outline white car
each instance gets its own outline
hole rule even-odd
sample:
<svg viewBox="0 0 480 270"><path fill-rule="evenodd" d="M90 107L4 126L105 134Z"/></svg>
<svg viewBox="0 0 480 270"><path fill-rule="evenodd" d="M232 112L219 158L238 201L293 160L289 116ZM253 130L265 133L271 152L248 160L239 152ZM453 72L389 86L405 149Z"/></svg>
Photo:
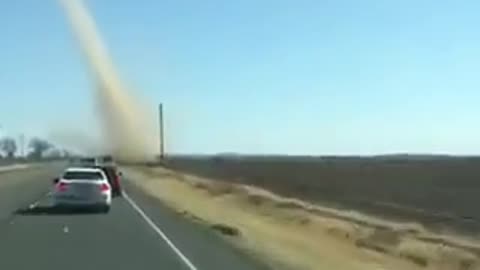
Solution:
<svg viewBox="0 0 480 270"><path fill-rule="evenodd" d="M112 198L112 189L105 174L101 169L93 168L69 168L64 173L62 177L54 180L55 186L52 195L53 203L55 207L94 207L99 210L106 213L110 210Z"/></svg>

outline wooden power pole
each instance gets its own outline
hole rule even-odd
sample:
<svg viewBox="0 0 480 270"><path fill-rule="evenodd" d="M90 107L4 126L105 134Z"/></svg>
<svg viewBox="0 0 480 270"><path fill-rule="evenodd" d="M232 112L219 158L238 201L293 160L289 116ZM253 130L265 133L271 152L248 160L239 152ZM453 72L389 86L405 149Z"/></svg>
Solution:
<svg viewBox="0 0 480 270"><path fill-rule="evenodd" d="M164 136L164 122L163 109L163 105L161 102L159 105L159 130L160 154L160 158L162 161L165 157L165 148L164 141L165 143Z"/></svg>

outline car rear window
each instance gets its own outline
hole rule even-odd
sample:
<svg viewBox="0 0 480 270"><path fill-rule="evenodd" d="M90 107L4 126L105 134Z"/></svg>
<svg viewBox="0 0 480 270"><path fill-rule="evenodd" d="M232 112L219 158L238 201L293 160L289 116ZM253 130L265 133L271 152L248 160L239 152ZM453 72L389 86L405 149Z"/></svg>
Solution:
<svg viewBox="0 0 480 270"><path fill-rule="evenodd" d="M104 178L102 174L99 172L89 172L73 171L69 171L71 172L66 172L63 177L63 179L70 180L97 180L102 179Z"/></svg>

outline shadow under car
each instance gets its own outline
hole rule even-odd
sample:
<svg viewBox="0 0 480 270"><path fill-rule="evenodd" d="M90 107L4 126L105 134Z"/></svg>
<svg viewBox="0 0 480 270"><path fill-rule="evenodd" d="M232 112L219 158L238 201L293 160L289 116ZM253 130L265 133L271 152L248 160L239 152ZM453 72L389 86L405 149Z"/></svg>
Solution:
<svg viewBox="0 0 480 270"><path fill-rule="evenodd" d="M33 207L22 208L17 210L15 212L16 215L30 216L35 215L88 215L103 214L105 213L95 207L70 207L48 206L37 206Z"/></svg>

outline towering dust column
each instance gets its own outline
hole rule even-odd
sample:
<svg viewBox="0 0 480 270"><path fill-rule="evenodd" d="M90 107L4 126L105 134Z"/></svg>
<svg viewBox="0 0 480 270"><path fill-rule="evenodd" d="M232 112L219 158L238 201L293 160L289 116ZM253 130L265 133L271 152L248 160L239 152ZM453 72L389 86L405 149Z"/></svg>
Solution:
<svg viewBox="0 0 480 270"><path fill-rule="evenodd" d="M59 0L66 12L71 24L72 28L86 58L93 78L97 86L95 90L96 104L101 125L104 143L107 149L115 156L120 159L132 161L138 161L152 158L156 149L155 144L155 137L152 118L147 112L128 92L126 87L120 78L109 55L108 51L101 39L94 21L87 9L82 0Z"/></svg>

